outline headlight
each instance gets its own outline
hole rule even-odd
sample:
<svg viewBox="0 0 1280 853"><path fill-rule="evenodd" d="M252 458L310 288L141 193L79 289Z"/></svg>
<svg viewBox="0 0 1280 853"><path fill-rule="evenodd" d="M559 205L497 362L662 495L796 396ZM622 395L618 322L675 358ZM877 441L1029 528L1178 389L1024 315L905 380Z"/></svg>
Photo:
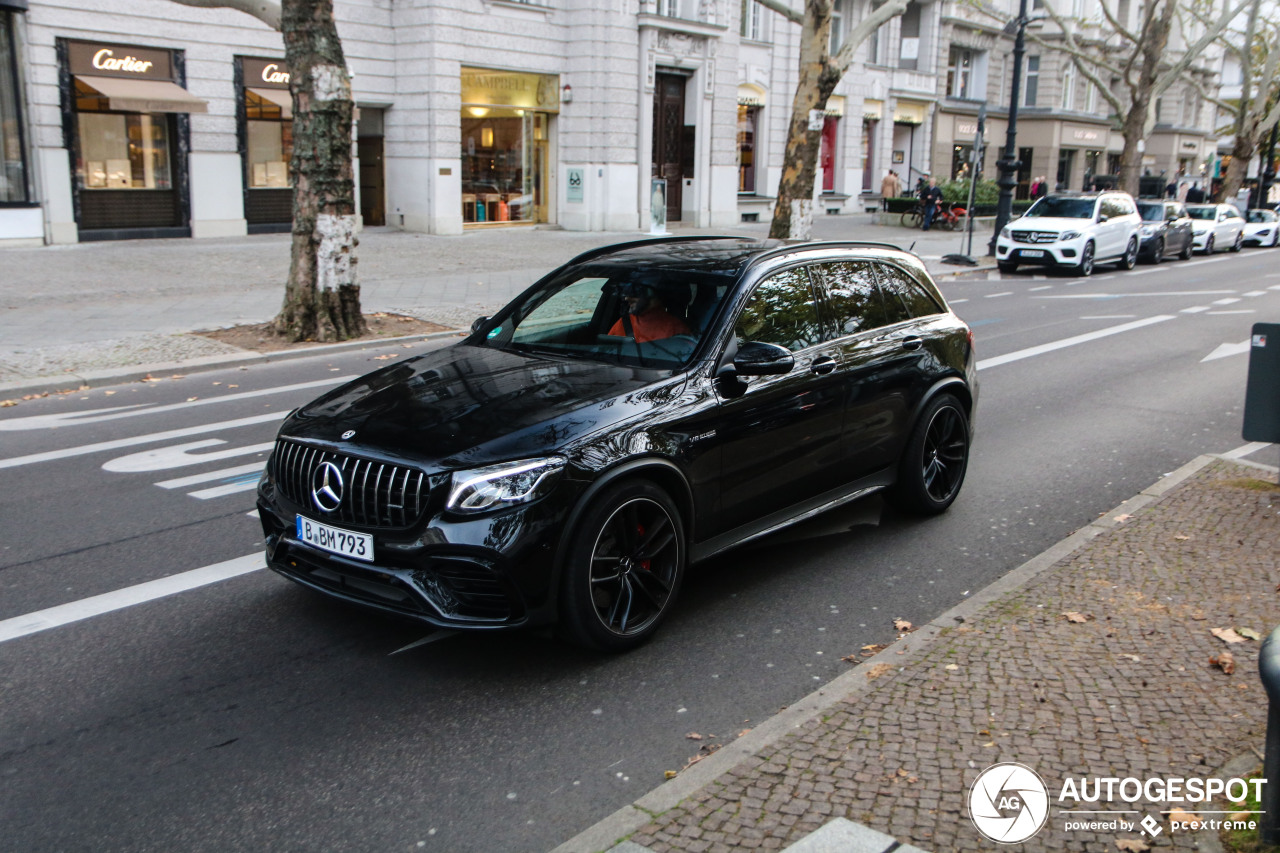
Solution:
<svg viewBox="0 0 1280 853"><path fill-rule="evenodd" d="M1150 225L1144 225L1140 228L1142 236L1152 236L1158 230L1158 226Z"/></svg>
<svg viewBox="0 0 1280 853"><path fill-rule="evenodd" d="M1011 238L1011 231L1010 227L1006 226L1000 231L1000 236L1006 240Z"/></svg>
<svg viewBox="0 0 1280 853"><path fill-rule="evenodd" d="M1256 232L1256 236L1263 237L1270 235L1270 229L1263 229Z"/></svg>
<svg viewBox="0 0 1280 853"><path fill-rule="evenodd" d="M473 514L530 502L547 494L553 487L567 463L559 456L513 462L456 472L452 474L450 490L446 508L456 513Z"/></svg>
<svg viewBox="0 0 1280 853"><path fill-rule="evenodd" d="M1059 235L1059 240L1064 241L1076 239L1081 236L1081 232L1077 231L1066 231Z"/></svg>

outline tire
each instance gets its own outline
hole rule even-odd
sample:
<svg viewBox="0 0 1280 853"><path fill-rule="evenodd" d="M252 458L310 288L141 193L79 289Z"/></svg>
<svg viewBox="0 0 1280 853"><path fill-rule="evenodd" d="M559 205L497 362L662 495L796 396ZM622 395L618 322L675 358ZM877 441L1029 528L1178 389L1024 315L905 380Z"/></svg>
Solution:
<svg viewBox="0 0 1280 853"><path fill-rule="evenodd" d="M923 215L917 210L913 210L902 214L901 221L902 226L910 228L921 228L923 221Z"/></svg>
<svg viewBox="0 0 1280 853"><path fill-rule="evenodd" d="M1193 238L1188 237L1181 251L1178 256L1181 260L1188 260L1192 257L1193 251Z"/></svg>
<svg viewBox="0 0 1280 853"><path fill-rule="evenodd" d="M963 483L968 461L970 436L968 420L963 407L956 397L943 392L929 401L915 424L899 464L898 479L886 494L891 504L904 511L922 515L935 515L946 511L956 498Z"/></svg>
<svg viewBox="0 0 1280 853"><path fill-rule="evenodd" d="M1160 238L1157 242L1151 260L1152 264L1158 264L1162 262L1164 258L1166 249L1166 244L1164 238Z"/></svg>
<svg viewBox="0 0 1280 853"><path fill-rule="evenodd" d="M1238 253L1241 251L1243 244L1243 234L1241 231L1237 236L1229 251L1233 253Z"/></svg>
<svg viewBox="0 0 1280 853"><path fill-rule="evenodd" d="M1130 241L1123 256L1117 266L1118 269L1125 270L1131 270L1136 266L1139 243L1137 237L1133 237Z"/></svg>
<svg viewBox="0 0 1280 853"><path fill-rule="evenodd" d="M1086 243L1082 253L1081 261L1076 268L1076 273L1078 276L1087 277L1092 275L1094 268L1094 245L1091 241Z"/></svg>
<svg viewBox="0 0 1280 853"><path fill-rule="evenodd" d="M1000 273L1012 273L1016 271L1018 265L1016 263L1012 263L1001 261L997 261L997 267Z"/></svg>
<svg viewBox="0 0 1280 853"><path fill-rule="evenodd" d="M1212 254L1214 249L1214 240L1213 235L1209 235L1206 240L1205 248L1203 253L1207 256Z"/></svg>
<svg viewBox="0 0 1280 853"><path fill-rule="evenodd" d="M609 487L591 498L588 507L572 533L573 538L562 573L559 633L570 642L598 651L621 652L636 648L652 637L676 600L687 562L684 526L678 509L666 492L648 480L631 480Z"/></svg>

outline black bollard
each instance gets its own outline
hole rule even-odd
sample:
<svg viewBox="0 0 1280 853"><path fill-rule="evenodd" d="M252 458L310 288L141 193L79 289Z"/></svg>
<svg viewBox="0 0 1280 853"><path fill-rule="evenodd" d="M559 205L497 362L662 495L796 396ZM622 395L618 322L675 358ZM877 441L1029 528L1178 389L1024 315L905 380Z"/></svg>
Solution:
<svg viewBox="0 0 1280 853"><path fill-rule="evenodd" d="M1268 720L1265 747L1264 776L1268 783L1263 786L1261 805L1263 812L1260 828L1260 840L1266 844L1280 844L1280 789L1280 785L1271 784L1272 780L1280 781L1280 627L1276 627L1262 644L1259 660L1259 674L1269 700Z"/></svg>

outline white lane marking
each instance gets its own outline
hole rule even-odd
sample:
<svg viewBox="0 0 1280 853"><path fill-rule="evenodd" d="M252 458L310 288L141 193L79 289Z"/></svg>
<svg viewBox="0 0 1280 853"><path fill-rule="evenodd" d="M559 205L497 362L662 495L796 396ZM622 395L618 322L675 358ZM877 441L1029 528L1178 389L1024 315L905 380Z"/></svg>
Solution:
<svg viewBox="0 0 1280 853"><path fill-rule="evenodd" d="M979 370L1012 362L1105 337L1130 331L1174 319L1176 315L1158 315L1155 316L1036 346L995 357L979 360L976 365Z"/></svg>
<svg viewBox="0 0 1280 853"><path fill-rule="evenodd" d="M947 299L948 304L952 304L952 305L956 304L965 303L969 301L967 298L962 298L958 299Z"/></svg>
<svg viewBox="0 0 1280 853"><path fill-rule="evenodd" d="M188 443L144 451L112 459L102 465L103 470L119 473L136 473L166 470L257 453L263 453L273 449L274 441L195 455L188 452L196 449L226 444L223 439L211 438Z"/></svg>
<svg viewBox="0 0 1280 853"><path fill-rule="evenodd" d="M65 625L260 570L265 567L264 558L259 552L230 560L39 611L0 621L0 643Z"/></svg>
<svg viewBox="0 0 1280 853"><path fill-rule="evenodd" d="M1251 346L1251 340L1247 339L1241 342L1233 344L1229 343L1225 343L1220 345L1208 355L1200 360L1201 363L1226 357L1247 353Z"/></svg>
<svg viewBox="0 0 1280 853"><path fill-rule="evenodd" d="M1026 292L1036 292L1045 290L1052 289L1053 285L1043 285L1036 287L1031 288Z"/></svg>
<svg viewBox="0 0 1280 853"><path fill-rule="evenodd" d="M1002 292L990 294L985 294L985 298L993 298L1006 296L1014 294L1012 291L1005 291L1007 292Z"/></svg>
<svg viewBox="0 0 1280 853"><path fill-rule="evenodd" d="M1093 299L1139 297L1197 296L1232 294L1237 292L1233 290L1199 290L1197 291L1173 291L1126 293L1086 293L1058 294L1034 297L1038 299Z"/></svg>
<svg viewBox="0 0 1280 853"><path fill-rule="evenodd" d="M0 431L16 431L41 429L101 422L115 419L180 410L219 403L235 401L312 388L349 381L359 377L353 375L245 392L241 392L180 403L161 405L142 404L85 410L76 412L29 416L0 421Z"/></svg>
<svg viewBox="0 0 1280 853"><path fill-rule="evenodd" d="M1093 276L1093 281L1100 281L1107 280L1115 278L1115 274L1106 274L1108 275Z"/></svg>
<svg viewBox="0 0 1280 853"><path fill-rule="evenodd" d="M256 508L246 513L246 516L253 518L261 518L258 511Z"/></svg>
<svg viewBox="0 0 1280 853"><path fill-rule="evenodd" d="M1242 294L1245 297L1256 297L1266 295L1268 291L1262 290L1256 290L1252 291L1249 291Z"/></svg>
<svg viewBox="0 0 1280 853"><path fill-rule="evenodd" d="M1255 314L1258 312L1254 309L1239 309L1235 310L1224 310L1210 311L1206 312L1206 316L1236 315L1243 314Z"/></svg>
<svg viewBox="0 0 1280 853"><path fill-rule="evenodd" d="M1220 455L1227 458L1236 459L1240 459L1253 453L1271 446L1271 444L1263 442L1252 442L1236 448Z"/></svg>
<svg viewBox="0 0 1280 853"><path fill-rule="evenodd" d="M1153 266L1145 269L1129 271L1126 277L1130 277L1155 272L1161 269Z"/></svg>
<svg viewBox="0 0 1280 853"><path fill-rule="evenodd" d="M1207 306L1194 306L1188 308L1180 309L1180 313L1194 314L1209 311L1211 307Z"/></svg>
<svg viewBox="0 0 1280 853"><path fill-rule="evenodd" d="M256 462L240 466L217 470L159 482L154 485L168 489L184 488L190 486L255 472L262 472L265 462Z"/></svg>
<svg viewBox="0 0 1280 853"><path fill-rule="evenodd" d="M255 490L259 479L256 474L241 481L207 489L190 492L190 496L199 499L206 500Z"/></svg>
<svg viewBox="0 0 1280 853"><path fill-rule="evenodd" d="M1230 297L1212 301L1214 305L1226 305L1233 304L1237 302L1241 301L1241 299L1237 297Z"/></svg>
<svg viewBox="0 0 1280 853"><path fill-rule="evenodd" d="M185 428L160 432L50 451L0 459L0 469L9 468L79 456L109 450L201 434L221 430L282 420L288 414L286 410L261 415Z"/></svg>
<svg viewBox="0 0 1280 853"><path fill-rule="evenodd" d="M388 654L388 656L394 655L415 648L450 638L460 633L454 630L446 630L442 629L427 636L419 640L406 645Z"/></svg>
<svg viewBox="0 0 1280 853"><path fill-rule="evenodd" d="M1183 262L1179 263L1176 268L1178 269L1182 269L1207 263L1211 263L1220 259L1216 257L1209 257L1198 260Z"/></svg>
<svg viewBox="0 0 1280 853"><path fill-rule="evenodd" d="M1082 316L1078 319L1085 320L1101 320L1124 319L1133 319L1138 315L1128 314L1125 315L1102 315Z"/></svg>

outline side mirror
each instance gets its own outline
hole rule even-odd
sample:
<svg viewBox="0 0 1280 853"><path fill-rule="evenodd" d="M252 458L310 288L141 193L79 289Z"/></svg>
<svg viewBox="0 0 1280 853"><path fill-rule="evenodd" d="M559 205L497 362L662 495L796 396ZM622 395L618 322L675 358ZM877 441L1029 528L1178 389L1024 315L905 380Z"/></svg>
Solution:
<svg viewBox="0 0 1280 853"><path fill-rule="evenodd" d="M1109 216L1105 214L1099 214L1097 221L1100 223L1104 223L1108 221Z"/></svg>
<svg viewBox="0 0 1280 853"><path fill-rule="evenodd" d="M732 361L733 368L737 375L742 376L781 375L792 371L795 362L793 354L785 347L757 341L749 341L739 344L738 351Z"/></svg>
<svg viewBox="0 0 1280 853"><path fill-rule="evenodd" d="M481 316L474 321L471 326L471 331L474 333L478 333L484 330L488 323L490 318L487 316Z"/></svg>

